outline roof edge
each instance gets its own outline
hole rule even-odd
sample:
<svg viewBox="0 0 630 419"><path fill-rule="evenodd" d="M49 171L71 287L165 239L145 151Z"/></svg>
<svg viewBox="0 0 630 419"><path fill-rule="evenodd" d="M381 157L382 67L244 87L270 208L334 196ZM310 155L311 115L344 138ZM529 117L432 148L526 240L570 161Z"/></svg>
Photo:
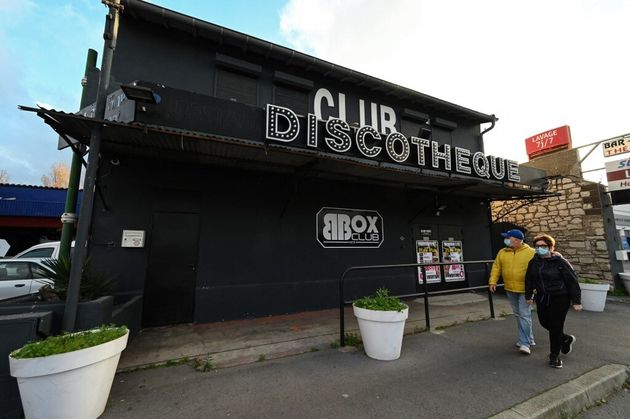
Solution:
<svg viewBox="0 0 630 419"><path fill-rule="evenodd" d="M348 83L352 83L351 79L357 79L363 87L367 84L373 87L394 91L420 101L428 105L451 110L464 114L468 118L479 123L490 123L498 120L497 116L483 113L383 80L315 57L286 47L199 19L154 4L139 0L122 0L124 7L124 13L129 13L132 17L142 19L151 23L158 23L166 27L185 32L212 40L218 39L222 42L228 41L232 44L241 45L245 48L254 48L259 51L265 51L265 56L275 58L291 65L302 66L318 72L325 76L334 75Z"/></svg>

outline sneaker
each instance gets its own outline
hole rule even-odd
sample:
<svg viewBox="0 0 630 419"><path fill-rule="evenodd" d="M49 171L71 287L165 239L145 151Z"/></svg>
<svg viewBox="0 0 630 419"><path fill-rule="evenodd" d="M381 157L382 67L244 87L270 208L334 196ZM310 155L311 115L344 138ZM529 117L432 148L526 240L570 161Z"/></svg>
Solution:
<svg viewBox="0 0 630 419"><path fill-rule="evenodd" d="M531 352L530 348L524 345L521 345L519 348L519 352L523 353L524 354L530 355L531 353Z"/></svg>
<svg viewBox="0 0 630 419"><path fill-rule="evenodd" d="M520 346L522 346L520 342L516 342L515 347L520 348ZM536 343L534 342L530 342L529 345L531 347L536 346Z"/></svg>
<svg viewBox="0 0 630 419"><path fill-rule="evenodd" d="M572 349L572 345L575 343L576 339L577 338L573 335L568 335L567 339L563 342L561 349L562 354L567 354L571 353Z"/></svg>
<svg viewBox="0 0 630 419"><path fill-rule="evenodd" d="M554 356L550 355L549 366L555 368L559 369L563 367L563 363L559 356Z"/></svg>

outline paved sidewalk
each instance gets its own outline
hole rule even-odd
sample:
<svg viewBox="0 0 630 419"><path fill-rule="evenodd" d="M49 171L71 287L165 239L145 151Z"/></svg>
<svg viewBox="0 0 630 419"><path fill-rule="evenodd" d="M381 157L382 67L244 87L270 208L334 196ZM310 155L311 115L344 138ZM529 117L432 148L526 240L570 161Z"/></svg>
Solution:
<svg viewBox="0 0 630 419"><path fill-rule="evenodd" d="M513 316L463 324L426 333L405 336L401 359L392 362L374 361L360 351L343 352L329 348L295 357L263 361L237 367L198 372L188 365L121 373L116 376L104 418L156 418L167 417L190 418L221 417L256 418L372 418L389 417L450 418L455 417L484 418L505 412L571 381L577 398L588 402L588 392L612 385L610 380L588 381L593 375L606 376L596 371L630 366L630 305L610 302L603 313L569 312L566 330L578 337L574 351L565 358L565 368L558 370L547 367L548 335L534 320L537 344L531 356L520 355L514 347L516 328ZM457 312L462 306L445 306L445 312ZM532 417L532 411L509 417Z"/></svg>
<svg viewBox="0 0 630 419"><path fill-rule="evenodd" d="M188 324L143 329L123 353L118 370L126 370L185 359L212 357L213 365L218 368L236 366L258 361L261 357L272 359L299 354L315 350L328 349L339 340L339 309L327 310L284 315L248 320L230 321L196 325ZM465 293L446 296L431 297L429 301L431 325L434 329L464 322L490 318L490 310L486 294ZM425 315L423 299L407 301L410 307L405 329L407 334L425 331ZM358 326L350 306L345 309L345 332L358 334ZM495 316L506 315L512 311L505 297L495 296Z"/></svg>

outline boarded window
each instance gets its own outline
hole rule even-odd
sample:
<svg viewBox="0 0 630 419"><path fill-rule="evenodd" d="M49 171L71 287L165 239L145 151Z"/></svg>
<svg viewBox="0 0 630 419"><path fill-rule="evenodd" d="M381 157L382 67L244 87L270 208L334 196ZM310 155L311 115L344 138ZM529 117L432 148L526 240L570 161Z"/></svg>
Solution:
<svg viewBox="0 0 630 419"><path fill-rule="evenodd" d="M253 105L257 105L257 79L254 77L239 73L219 68L217 71L217 83L216 96L222 98L234 101Z"/></svg>
<svg viewBox="0 0 630 419"><path fill-rule="evenodd" d="M411 137L412 136L427 139L431 138L431 127L422 122L414 121L404 118L401 121L401 133L407 137Z"/></svg>
<svg viewBox="0 0 630 419"><path fill-rule="evenodd" d="M301 115L307 115L308 111L308 92L305 90L280 84L276 84L274 87L274 104L280 106L286 107Z"/></svg>

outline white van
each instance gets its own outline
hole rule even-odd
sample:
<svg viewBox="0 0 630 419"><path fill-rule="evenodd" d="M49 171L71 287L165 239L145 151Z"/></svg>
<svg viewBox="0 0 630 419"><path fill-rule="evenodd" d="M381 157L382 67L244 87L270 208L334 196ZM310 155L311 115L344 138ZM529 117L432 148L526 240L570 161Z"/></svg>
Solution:
<svg viewBox="0 0 630 419"><path fill-rule="evenodd" d="M14 259L30 258L33 259L58 259L59 255L60 241L54 241L52 242L47 242L35 245L21 252L14 256ZM75 243L74 240L71 244L72 248L74 248Z"/></svg>

